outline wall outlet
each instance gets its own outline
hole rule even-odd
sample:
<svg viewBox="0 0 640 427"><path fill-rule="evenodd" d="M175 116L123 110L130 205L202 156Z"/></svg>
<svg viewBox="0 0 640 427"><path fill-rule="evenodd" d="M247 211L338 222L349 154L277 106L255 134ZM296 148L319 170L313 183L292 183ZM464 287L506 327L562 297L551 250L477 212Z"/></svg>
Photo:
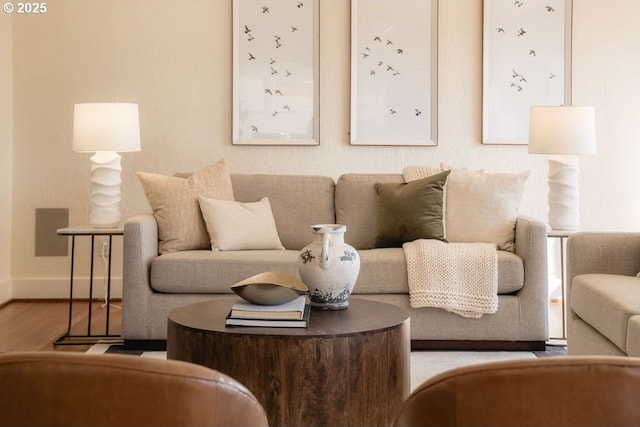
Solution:
<svg viewBox="0 0 640 427"><path fill-rule="evenodd" d="M101 258L109 258L109 237L96 237L94 245L94 252L96 257Z"/></svg>

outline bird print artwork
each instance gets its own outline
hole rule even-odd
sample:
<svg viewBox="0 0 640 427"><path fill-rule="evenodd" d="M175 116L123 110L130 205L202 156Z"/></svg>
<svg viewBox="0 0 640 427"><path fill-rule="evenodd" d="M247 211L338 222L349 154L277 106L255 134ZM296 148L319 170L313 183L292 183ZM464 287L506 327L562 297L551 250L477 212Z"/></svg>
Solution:
<svg viewBox="0 0 640 427"><path fill-rule="evenodd" d="M369 46L365 46L361 53L361 59L366 60L371 57L372 54L376 53L376 56L384 55L384 51L375 51L377 50ZM386 47L394 45L394 42L390 39L386 38L384 42L381 36L377 35L373 37L373 42L381 44ZM400 75L400 72L393 65L387 64L386 66L386 70L390 75L395 77ZM401 47L393 48L392 51L399 55L403 55L405 51ZM384 61L378 59L377 63L378 67L384 66ZM375 70L370 70L369 75L372 77L376 75Z"/></svg>
<svg viewBox="0 0 640 427"><path fill-rule="evenodd" d="M397 83L403 79L403 68L408 65L413 67L412 62L416 53L423 55L425 51L416 52L414 47L405 42L412 37L413 32L409 29L402 26L396 28L391 24L383 21L378 25L385 30L370 35L361 42L359 49L358 60L362 62L362 66L366 77L372 81L377 81L376 85L385 85L393 80L393 87L402 87L403 83ZM420 106L398 104L392 107L382 107L379 114L383 114L387 117L404 118L401 120L421 118L426 107ZM395 31L389 31L392 27Z"/></svg>
<svg viewBox="0 0 640 427"><path fill-rule="evenodd" d="M400 0L400 4L393 6L390 0L350 0L358 6L352 9L352 102L355 118L351 127L351 143L355 145L433 145L431 127L435 123L430 113L435 103L435 75L437 54L435 56L437 20L436 0Z"/></svg>
<svg viewBox="0 0 640 427"><path fill-rule="evenodd" d="M486 76L483 80L486 95L483 104L483 119L486 125L483 138L484 143L504 144L508 143L527 144L527 124L531 105L557 105L566 103L567 59L570 55L566 41L571 34L567 25L571 11L570 4L572 0L485 0L483 4L484 41L483 48ZM508 116L510 120L509 125L501 119Z"/></svg>
<svg viewBox="0 0 640 427"><path fill-rule="evenodd" d="M314 97L304 97L293 98L288 89L299 82L304 87L308 86L310 81L315 85L314 62L307 53L317 54L316 46L315 21L318 11L317 0L244 0L234 4L234 8L238 8L237 19L234 23L240 56L245 61L240 61L238 91L234 93L234 97L242 95L238 102L239 107L240 129L244 129L243 135L252 139L259 138L260 131L267 135L290 135L293 128L300 129L304 120L300 121L300 117L314 119ZM260 98L270 98L274 101L264 102L263 110L243 110L245 105L259 106ZM305 126L303 132L311 133L312 138L313 127ZM286 120L292 114L297 114L296 121ZM294 84L290 87L283 84L285 80ZM307 45L309 52L300 51ZM277 102L276 106L268 102Z"/></svg>

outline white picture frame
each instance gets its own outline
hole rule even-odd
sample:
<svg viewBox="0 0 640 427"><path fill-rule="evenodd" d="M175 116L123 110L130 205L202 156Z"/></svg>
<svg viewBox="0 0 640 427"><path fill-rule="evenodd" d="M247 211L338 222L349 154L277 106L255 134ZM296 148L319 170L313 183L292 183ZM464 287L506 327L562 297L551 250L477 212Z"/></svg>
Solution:
<svg viewBox="0 0 640 427"><path fill-rule="evenodd" d="M350 144L355 145L412 145L437 146L437 46L438 0L351 0L351 101Z"/></svg>
<svg viewBox="0 0 640 427"><path fill-rule="evenodd" d="M319 0L233 0L233 145L319 145Z"/></svg>
<svg viewBox="0 0 640 427"><path fill-rule="evenodd" d="M571 105L571 26L572 0L484 0L483 8L483 144L503 145L508 144L521 145L528 144L529 113L531 106L546 105Z"/></svg>

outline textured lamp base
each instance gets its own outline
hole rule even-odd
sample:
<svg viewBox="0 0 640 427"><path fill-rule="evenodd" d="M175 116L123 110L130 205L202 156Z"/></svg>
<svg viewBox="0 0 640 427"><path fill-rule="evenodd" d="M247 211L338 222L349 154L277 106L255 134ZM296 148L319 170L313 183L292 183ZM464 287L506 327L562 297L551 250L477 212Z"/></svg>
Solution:
<svg viewBox="0 0 640 427"><path fill-rule="evenodd" d="M101 151L94 154L91 158L91 188L90 197L91 203L90 224L97 227L101 227L111 226L117 224L121 221L120 207L121 193L120 189L121 181L121 157L118 153L110 151Z"/></svg>
<svg viewBox="0 0 640 427"><path fill-rule="evenodd" d="M555 230L577 230L579 223L578 160L576 156L564 155L562 156L554 156L549 158L549 172L548 176L549 192L548 196L549 210L549 226Z"/></svg>

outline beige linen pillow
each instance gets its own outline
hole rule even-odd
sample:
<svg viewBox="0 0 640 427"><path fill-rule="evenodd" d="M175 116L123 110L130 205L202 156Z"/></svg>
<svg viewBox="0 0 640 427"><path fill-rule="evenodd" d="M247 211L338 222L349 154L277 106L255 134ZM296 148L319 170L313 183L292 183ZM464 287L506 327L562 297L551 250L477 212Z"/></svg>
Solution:
<svg viewBox="0 0 640 427"><path fill-rule="evenodd" d="M451 242L474 242L495 243L500 250L514 251L515 226L524 189L530 170L517 174L509 173L493 174L461 169L453 169L447 180L445 219L447 240Z"/></svg>
<svg viewBox="0 0 640 427"><path fill-rule="evenodd" d="M269 200L266 196L257 202L244 203L234 201L216 200L201 196L199 199L200 205L213 250L254 250L285 249L279 238Z"/></svg>
<svg viewBox="0 0 640 427"><path fill-rule="evenodd" d="M208 197L226 200L234 200L233 191L230 177L225 163L222 159L217 162L193 173L187 178L175 177L143 172L138 172L137 176L142 184L146 196L158 223L159 243L159 250L160 254L184 250L201 249L206 249L210 247L209 239L201 213L198 198L201 195Z"/></svg>
<svg viewBox="0 0 640 427"><path fill-rule="evenodd" d="M402 172L403 176L405 182L409 182L420 179L435 175L441 172L446 169L437 167L423 166L412 165L404 167Z"/></svg>

